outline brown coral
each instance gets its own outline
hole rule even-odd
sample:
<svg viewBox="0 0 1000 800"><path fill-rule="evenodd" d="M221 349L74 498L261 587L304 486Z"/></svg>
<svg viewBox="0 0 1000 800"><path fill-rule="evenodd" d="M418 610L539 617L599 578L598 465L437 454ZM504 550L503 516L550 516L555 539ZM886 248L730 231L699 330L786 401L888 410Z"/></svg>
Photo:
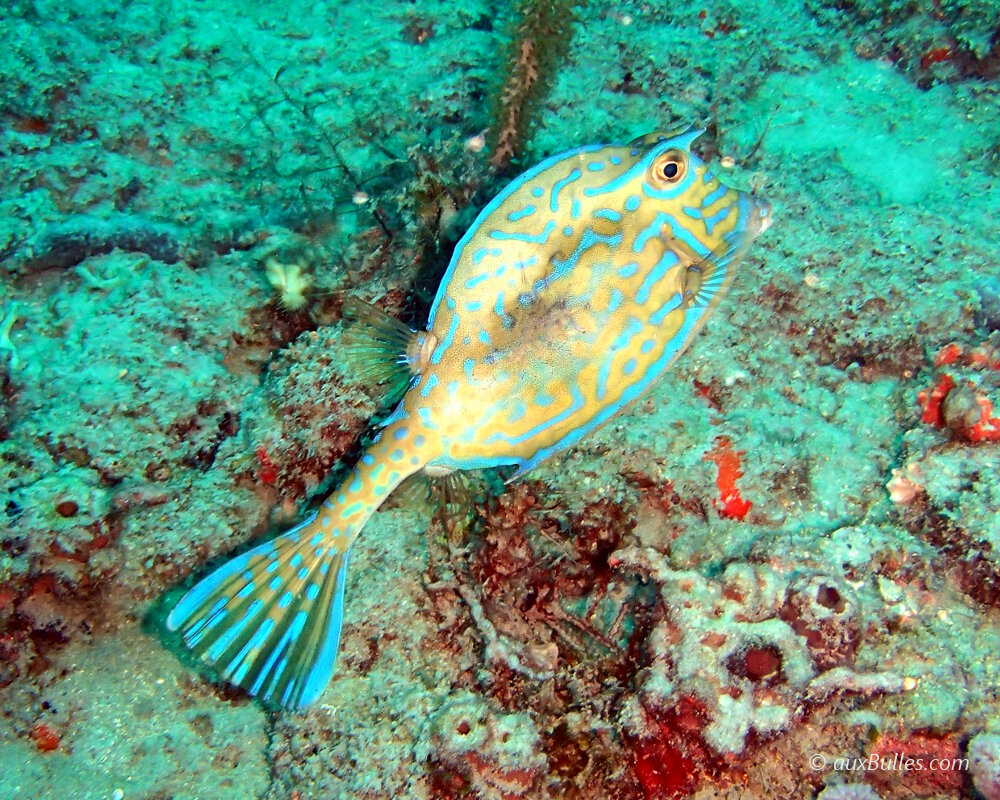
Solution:
<svg viewBox="0 0 1000 800"><path fill-rule="evenodd" d="M521 155L531 122L531 115L540 103L551 84L550 75L568 50L572 35L575 16L573 3L557 0L521 0L518 9L518 24L513 37L509 59L509 71L501 91L494 116L497 121L490 133L493 153L490 160L493 166L499 170L507 167Z"/></svg>

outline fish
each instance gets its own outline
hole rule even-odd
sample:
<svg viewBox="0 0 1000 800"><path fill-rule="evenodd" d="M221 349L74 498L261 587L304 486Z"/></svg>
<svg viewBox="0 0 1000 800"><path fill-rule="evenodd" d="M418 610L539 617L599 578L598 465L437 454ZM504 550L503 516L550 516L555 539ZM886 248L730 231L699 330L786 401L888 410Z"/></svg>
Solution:
<svg viewBox="0 0 1000 800"><path fill-rule="evenodd" d="M772 224L770 203L721 182L691 147L703 131L691 128L675 133L656 131L624 144L589 144L548 158L516 178L488 203L456 246L431 307L425 331L415 331L357 299L345 304L345 312L373 334L359 349L384 364L367 368L368 376L396 376L402 396L348 476L310 516L289 531L228 561L191 588L168 614L167 628L182 633L183 643L227 681L269 704L297 711L316 701L332 677L341 635L347 571L352 545L373 513L403 480L414 474L445 475L454 471L514 466L513 480L585 438L648 390L690 345L729 287L749 244Z"/></svg>

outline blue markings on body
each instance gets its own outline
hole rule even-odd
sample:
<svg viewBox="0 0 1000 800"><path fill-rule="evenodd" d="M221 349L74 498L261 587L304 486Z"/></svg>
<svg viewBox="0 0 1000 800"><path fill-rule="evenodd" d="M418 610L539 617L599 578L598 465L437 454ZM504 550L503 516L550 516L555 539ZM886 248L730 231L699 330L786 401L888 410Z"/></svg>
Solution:
<svg viewBox="0 0 1000 800"><path fill-rule="evenodd" d="M581 212L581 206L579 198L574 198L571 205L571 219L579 219Z"/></svg>
<svg viewBox="0 0 1000 800"><path fill-rule="evenodd" d="M436 373L430 373L426 379L424 385L421 389L420 393L422 397L428 397L430 393L439 382L438 377Z"/></svg>
<svg viewBox="0 0 1000 800"><path fill-rule="evenodd" d="M671 214L661 211L656 214L656 215L651 223L636 235L633 250L637 253L641 252L648 242L652 239L659 237L662 226L672 220Z"/></svg>
<svg viewBox="0 0 1000 800"><path fill-rule="evenodd" d="M669 226L672 237L680 241L697 255L703 258L709 254L709 248L671 214L660 211L656 215L652 223L637 235L634 247L635 252L639 253L650 239L659 235L663 224Z"/></svg>
<svg viewBox="0 0 1000 800"><path fill-rule="evenodd" d="M553 445L539 450L529 459L523 461L514 475L509 478L508 482L522 475L553 454L573 445L602 425L632 401L638 397L669 367L672 362L684 349L698 329L698 322L704 313L699 311L698 313L689 313L677 334L669 341L660 357L654 362L633 382L628 384L617 400L599 409L597 413L585 423L574 428Z"/></svg>
<svg viewBox="0 0 1000 800"><path fill-rule="evenodd" d="M568 225L563 228L563 232L564 236L569 237L573 235L574 229Z"/></svg>
<svg viewBox="0 0 1000 800"><path fill-rule="evenodd" d="M619 222L622 218L622 214L619 212L609 208L598 208L593 213L593 217L605 219L614 222Z"/></svg>
<svg viewBox="0 0 1000 800"><path fill-rule="evenodd" d="M435 364L439 363L450 345L453 339L460 322L459 316L452 311L452 317L450 321L448 330L445 336L435 348L430 358L430 363Z"/></svg>
<svg viewBox="0 0 1000 800"><path fill-rule="evenodd" d="M650 315L649 320L650 325L659 326L670 313L680 308L683 302L682 296L679 293L674 295L661 307Z"/></svg>
<svg viewBox="0 0 1000 800"><path fill-rule="evenodd" d="M593 197L609 193L615 193L619 191L629 183L638 178L646 171L659 149L652 150L622 173L600 186L588 187L584 189L584 196ZM633 156L639 155L639 151L632 151Z"/></svg>
<svg viewBox="0 0 1000 800"><path fill-rule="evenodd" d="M497 257L502 254L502 250L499 248L490 248L484 247L478 249L473 256L473 264L478 265L485 257L490 256Z"/></svg>
<svg viewBox="0 0 1000 800"><path fill-rule="evenodd" d="M610 373L612 357L610 355L602 364L598 372L596 390L595 395L598 401L603 401L606 395L607 383Z"/></svg>
<svg viewBox="0 0 1000 800"><path fill-rule="evenodd" d="M730 211L730 207L724 207L714 215L704 218L705 227L708 235L711 236L716 225L728 217Z"/></svg>
<svg viewBox="0 0 1000 800"><path fill-rule="evenodd" d="M430 409L426 407L422 407L418 409L418 415L422 423L428 428L435 431L437 427L432 421L430 415ZM417 447L421 446L424 437L419 435L414 438L414 443Z"/></svg>
<svg viewBox="0 0 1000 800"><path fill-rule="evenodd" d="M473 301L467 302L465 307L466 311L471 312L475 312L481 310L482 306L482 302L477 300L478 301Z"/></svg>
<svg viewBox="0 0 1000 800"><path fill-rule="evenodd" d="M490 435L484 443L488 445L500 441L504 441L512 445L518 445L528 441L551 427L560 423L569 418L585 405L585 399L578 385L571 383L569 387L572 398L570 405L565 409L551 418L533 427L522 434L515 436L509 436L501 432L496 432Z"/></svg>
<svg viewBox="0 0 1000 800"><path fill-rule="evenodd" d="M536 212L536 207L529 204L522 209L508 214L508 221L515 222L526 217L530 216Z"/></svg>
<svg viewBox="0 0 1000 800"><path fill-rule="evenodd" d="M717 188L705 196L701 203L702 207L706 209L720 199L724 197L729 190L727 186L720 184ZM706 172L706 182L711 180Z"/></svg>
<svg viewBox="0 0 1000 800"><path fill-rule="evenodd" d="M576 167L567 177L553 183L550 200L550 210L554 213L558 211L558 196L562 189L571 183L577 180L582 176L582 172Z"/></svg>
<svg viewBox="0 0 1000 800"><path fill-rule="evenodd" d="M473 370L476 362L470 358L464 360L463 367L467 380L472 384L474 384L475 380L473 376Z"/></svg>
<svg viewBox="0 0 1000 800"><path fill-rule="evenodd" d="M491 274L488 272L483 272L468 278L465 282L465 286L467 289L471 289L489 278Z"/></svg>
<svg viewBox="0 0 1000 800"><path fill-rule="evenodd" d="M623 278L629 278L633 276L638 272L639 266L638 262L629 262L618 269L618 275Z"/></svg>
<svg viewBox="0 0 1000 800"><path fill-rule="evenodd" d="M679 260L677 254L670 250L667 250L646 276L636 293L636 301L641 304L646 303L654 287Z"/></svg>
<svg viewBox="0 0 1000 800"><path fill-rule="evenodd" d="M640 352L644 355L648 354L656 345L656 340L652 339L647 339L642 342L640 348Z"/></svg>
<svg viewBox="0 0 1000 800"><path fill-rule="evenodd" d="M623 238L622 232L609 235L596 234L591 228L586 228L574 252L565 260L552 259L552 263L555 267L549 279L551 281L563 277L573 270L580 258L586 251L599 244L606 244L613 250L619 246Z"/></svg>
<svg viewBox="0 0 1000 800"><path fill-rule="evenodd" d="M532 256L526 259L515 261L511 268L517 270L522 270L535 265L538 261L537 256Z"/></svg>
<svg viewBox="0 0 1000 800"><path fill-rule="evenodd" d="M525 416L527 410L526 405L522 400L518 400L515 404L507 420L508 424L512 424L517 422Z"/></svg>
<svg viewBox="0 0 1000 800"><path fill-rule="evenodd" d="M409 434L409 429L406 427L398 427L393 433L393 438L398 441L407 438Z"/></svg>
<svg viewBox="0 0 1000 800"><path fill-rule="evenodd" d="M607 356L599 368L595 396L599 401L603 401L607 392L607 381L610 375L612 363L617 352L627 347L632 338L643 330L642 322L636 316L631 316L626 327L612 342L609 347Z"/></svg>
<svg viewBox="0 0 1000 800"><path fill-rule="evenodd" d="M612 291L608 306L608 312L613 313L620 307L623 300L623 294L619 289L615 288Z"/></svg>
<svg viewBox="0 0 1000 800"><path fill-rule="evenodd" d="M613 340L608 349L613 353L628 346L632 338L643 330L642 321L633 315L629 319L628 323L624 330Z"/></svg>
<svg viewBox="0 0 1000 800"><path fill-rule="evenodd" d="M536 244L544 244L548 239L556 225L555 220L549 220L541 232L535 234L516 232L512 233L495 229L490 231L490 237L502 241L517 241Z"/></svg>
<svg viewBox="0 0 1000 800"><path fill-rule="evenodd" d="M610 163L614 165L618 165L621 164L622 160L619 156L615 155L611 155L609 159Z"/></svg>
<svg viewBox="0 0 1000 800"><path fill-rule="evenodd" d="M605 163L598 161L593 162L589 162L587 166L589 171L593 172L602 171L605 167Z"/></svg>
<svg viewBox="0 0 1000 800"><path fill-rule="evenodd" d="M344 517L350 517L364 512L367 506L367 504L360 502L354 502L344 507L342 513Z"/></svg>
<svg viewBox="0 0 1000 800"><path fill-rule="evenodd" d="M478 334L478 339L482 342L487 345L492 346L491 338L487 330L481 329Z"/></svg>
<svg viewBox="0 0 1000 800"><path fill-rule="evenodd" d="M632 212L636 211L641 204L641 196L633 194L631 195L625 200L624 207L627 211Z"/></svg>
<svg viewBox="0 0 1000 800"><path fill-rule="evenodd" d="M510 329L513 325L514 322L512 317L505 312L504 305L504 294L501 290L497 295L494 311L501 320L501 323L505 329Z"/></svg>
<svg viewBox="0 0 1000 800"><path fill-rule="evenodd" d="M515 193L527 185L531 185L535 178L557 164L570 162L580 155L604 150L608 145L598 144L584 146L548 158L528 170L512 182L489 202L463 236L456 247L431 307L427 328L434 329L437 311L457 267L466 257L466 248L473 239L480 235L483 222ZM546 191L540 186L534 185L531 192L536 199L542 197Z"/></svg>
<svg viewBox="0 0 1000 800"><path fill-rule="evenodd" d="M538 389L534 399L534 404L541 407L547 407L555 402L555 397L542 389Z"/></svg>

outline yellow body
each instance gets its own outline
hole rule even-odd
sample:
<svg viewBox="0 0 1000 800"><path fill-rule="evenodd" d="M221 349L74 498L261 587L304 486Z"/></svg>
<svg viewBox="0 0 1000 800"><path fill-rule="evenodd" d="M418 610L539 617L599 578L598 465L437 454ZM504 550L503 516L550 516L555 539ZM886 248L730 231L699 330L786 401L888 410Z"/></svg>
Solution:
<svg viewBox="0 0 1000 800"><path fill-rule="evenodd" d="M234 559L192 589L170 616L170 627L184 627L186 642L234 683L293 708L314 700L331 674L338 644L348 550L370 515L404 478L423 469L436 472L516 463L520 474L596 429L647 389L685 349L722 296L747 245L771 223L768 204L721 184L689 149L697 131L674 136L652 134L625 146L588 146L549 159L518 178L487 206L457 247L432 308L428 328L409 355L415 379L379 435L346 482L323 503L315 517L284 536Z"/></svg>

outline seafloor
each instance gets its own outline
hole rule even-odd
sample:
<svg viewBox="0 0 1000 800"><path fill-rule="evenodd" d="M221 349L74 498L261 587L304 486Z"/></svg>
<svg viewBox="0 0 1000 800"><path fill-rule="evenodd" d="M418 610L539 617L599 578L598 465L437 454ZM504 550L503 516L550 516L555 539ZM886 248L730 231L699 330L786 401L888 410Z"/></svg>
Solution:
<svg viewBox="0 0 1000 800"><path fill-rule="evenodd" d="M0 503L0 798L746 798L1000 798L1000 167L1000 10L994 0L647 3L251 2L8 2L0 13ZM320 702L303 714L273 712L200 672L161 624L179 589L215 559L298 518L357 455L382 407L344 361L339 318L345 292L420 326L455 242L480 208L522 166L569 147L693 123L709 128L699 144L725 179L771 199L776 223L752 248L731 292L689 353L650 395L580 446L508 486L488 475L464 524L408 496L374 516L355 547L339 669ZM310 274L303 308L286 311L267 279L267 267ZM519 161L491 165L505 123L519 139Z"/></svg>

